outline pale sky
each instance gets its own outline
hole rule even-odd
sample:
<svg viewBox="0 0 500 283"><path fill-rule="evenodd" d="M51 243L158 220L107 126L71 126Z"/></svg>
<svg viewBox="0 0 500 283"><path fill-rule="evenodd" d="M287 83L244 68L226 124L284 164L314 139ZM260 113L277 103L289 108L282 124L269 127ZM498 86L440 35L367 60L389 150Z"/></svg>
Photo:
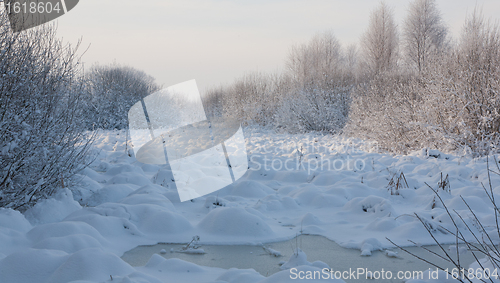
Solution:
<svg viewBox="0 0 500 283"><path fill-rule="evenodd" d="M157 82L166 87L195 78L202 93L208 87L231 83L236 78L253 71L274 72L283 67L285 59L292 45L304 43L318 33L331 30L344 46L359 43L359 38L367 27L370 13L380 1L366 0L178 0L80 0L79 4L66 15L58 19L58 34L67 41L75 43L78 39L82 39L82 51L91 45L83 57L86 69L94 63L107 64L115 61L144 71L156 78ZM466 16L471 13L476 5L483 10L483 14L494 21L500 21L500 0L437 0L438 5L454 37L458 37ZM386 4L392 7L399 26L406 15L408 0L385 0Z"/></svg>

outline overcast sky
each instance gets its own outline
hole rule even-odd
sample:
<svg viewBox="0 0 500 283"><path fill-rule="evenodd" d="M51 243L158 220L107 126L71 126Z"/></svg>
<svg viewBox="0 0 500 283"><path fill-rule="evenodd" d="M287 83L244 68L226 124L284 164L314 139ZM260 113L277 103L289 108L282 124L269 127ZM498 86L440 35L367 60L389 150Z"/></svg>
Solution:
<svg viewBox="0 0 500 283"><path fill-rule="evenodd" d="M200 90L232 82L236 78L253 71L273 72L281 68L291 46L306 42L315 34L331 29L344 46L352 43L359 44L359 38L366 29L370 13L380 1L364 0L182 0L81 0L79 4L66 15L58 19L58 32L66 41L75 42L82 38L82 50L90 47L83 57L86 69L94 63L107 64L114 61L140 69L153 76L165 87L195 78ZM500 20L500 0L437 0L438 5L453 35L458 37L466 16L471 13L476 5L482 9L485 16L495 21ZM385 0L387 4L392 7L399 26L405 16L409 0Z"/></svg>

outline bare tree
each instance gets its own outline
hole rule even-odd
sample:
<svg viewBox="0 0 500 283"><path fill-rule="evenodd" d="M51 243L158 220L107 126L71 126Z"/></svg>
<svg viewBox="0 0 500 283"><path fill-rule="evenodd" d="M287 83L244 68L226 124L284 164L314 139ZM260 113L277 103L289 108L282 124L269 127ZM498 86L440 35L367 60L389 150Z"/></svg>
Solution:
<svg viewBox="0 0 500 283"><path fill-rule="evenodd" d="M308 44L304 44L292 47L288 60L287 65L290 74L298 84L304 87L311 84L328 84L341 67L342 54L341 53L341 46L338 40L333 34L332 32L324 32L326 33L316 35Z"/></svg>
<svg viewBox="0 0 500 283"><path fill-rule="evenodd" d="M425 69L430 56L437 53L445 45L447 33L447 29L441 17L441 14L436 5L436 0L415 0L409 4L408 14L404 22L403 29L403 37L405 58L409 64L417 68L419 74Z"/></svg>
<svg viewBox="0 0 500 283"><path fill-rule="evenodd" d="M353 45L350 45L346 48L345 55L346 64L347 68L354 72L356 71L356 68L358 64L358 50L356 45L355 44L351 44Z"/></svg>
<svg viewBox="0 0 500 283"><path fill-rule="evenodd" d="M381 2L380 6L371 14L368 29L362 37L362 44L364 60L371 74L375 75L384 71L388 71L397 66L398 54L398 34L392 11L385 3Z"/></svg>

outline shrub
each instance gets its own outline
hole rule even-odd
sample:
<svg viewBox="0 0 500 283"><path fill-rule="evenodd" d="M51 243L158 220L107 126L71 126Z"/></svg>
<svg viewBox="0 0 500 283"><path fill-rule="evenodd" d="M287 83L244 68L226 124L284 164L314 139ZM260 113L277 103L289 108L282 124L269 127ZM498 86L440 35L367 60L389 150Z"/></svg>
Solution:
<svg viewBox="0 0 500 283"><path fill-rule="evenodd" d="M104 129L123 129L128 127L128 111L136 102L161 88L155 83L155 79L144 72L130 67L113 64L103 66L99 65L94 66L86 76L87 82L87 100L87 122L90 129L94 127Z"/></svg>
<svg viewBox="0 0 500 283"><path fill-rule="evenodd" d="M51 195L59 188L66 186L73 175L84 167L92 139L83 132L84 128L79 121L82 106L81 101L82 83L78 76L79 70L76 55L77 46L64 45L55 35L55 25L47 25L14 34L9 28L5 14L1 14L0 24L0 151L0 207L24 210L38 201Z"/></svg>

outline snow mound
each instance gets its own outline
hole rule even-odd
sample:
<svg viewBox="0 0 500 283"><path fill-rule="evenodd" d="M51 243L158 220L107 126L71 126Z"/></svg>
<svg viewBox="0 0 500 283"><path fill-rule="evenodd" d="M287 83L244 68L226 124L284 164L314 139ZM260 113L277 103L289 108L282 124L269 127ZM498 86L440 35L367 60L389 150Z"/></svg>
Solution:
<svg viewBox="0 0 500 283"><path fill-rule="evenodd" d="M140 186L151 184L151 181L143 175L134 172L134 173L129 172L127 173L121 173L111 178L108 182L108 183L113 184L132 184Z"/></svg>
<svg viewBox="0 0 500 283"><path fill-rule="evenodd" d="M41 241L34 245L33 248L40 249L58 250L63 251L69 254L76 252L83 249L90 248L101 248L102 246L96 239L87 235L68 235L70 236L48 238Z"/></svg>
<svg viewBox="0 0 500 283"><path fill-rule="evenodd" d="M219 207L224 207L228 205L228 201L223 198L215 196L208 196L205 200L204 207L209 209L213 209Z"/></svg>
<svg viewBox="0 0 500 283"><path fill-rule="evenodd" d="M467 205L476 213L480 212L487 214L493 213L492 205L487 203L482 199L476 196L463 196L466 202L466 203L459 197L455 197L445 203L450 210L453 209L458 211L462 210L468 213L469 209Z"/></svg>
<svg viewBox="0 0 500 283"><path fill-rule="evenodd" d="M262 218L248 212L244 208L222 207L213 210L205 216L205 217L198 225L198 227L208 233L217 235L232 236L266 236L274 234L271 228L264 222Z"/></svg>
<svg viewBox="0 0 500 283"><path fill-rule="evenodd" d="M135 225L128 220L124 218L117 217L111 216L105 216L94 213L85 214L70 216L65 220L78 221L84 222L94 227L103 237L114 236L137 235L144 235L137 229L136 225Z"/></svg>
<svg viewBox="0 0 500 283"><path fill-rule="evenodd" d="M80 204L74 200L72 192L68 189L65 189L60 192L53 198L43 200L37 203L36 205L25 212L26 219L27 219L33 224L41 224L58 222L64 219L65 217L74 212L81 209Z"/></svg>
<svg viewBox="0 0 500 283"><path fill-rule="evenodd" d="M307 213L295 224L300 225L306 226L311 225L321 225L325 223L318 218L318 217L311 213Z"/></svg>
<svg viewBox="0 0 500 283"><path fill-rule="evenodd" d="M169 211L159 211L146 217L140 224L140 230L146 233L163 234L180 233L192 229L191 225L187 219L180 215Z"/></svg>
<svg viewBox="0 0 500 283"><path fill-rule="evenodd" d="M282 265L281 264L281 269L283 269L283 270L292 268L304 265L311 265L311 263L307 261L307 255L300 249L296 249L293 255L291 255L288 261Z"/></svg>
<svg viewBox="0 0 500 283"><path fill-rule="evenodd" d="M321 261L316 261L312 263L307 261L307 257L306 255L301 249L297 248L294 253L295 254L291 255L288 261L281 265L280 269L285 270L295 268L301 266L312 266L321 269L329 269L329 266L325 263Z"/></svg>
<svg viewBox="0 0 500 283"><path fill-rule="evenodd" d="M366 228L369 230L385 232L383 231L389 231L399 226L398 222L393 218L387 217L381 217L376 219L367 225Z"/></svg>
<svg viewBox="0 0 500 283"><path fill-rule="evenodd" d="M47 250L29 249L21 252L17 252L10 255L0 261L0 282L11 283L22 283L45 282L61 264L63 264L69 256L68 254L62 251L54 250ZM67 281L59 281L62 282L69 282Z"/></svg>
<svg viewBox="0 0 500 283"><path fill-rule="evenodd" d="M292 171L294 172L287 171L283 171L277 172L275 178L274 176L274 180L292 182L298 183L302 183L307 182L308 178L310 178L310 176L307 171L303 170L305 171ZM290 167L297 168L296 164L292 165L290 164L289 168ZM272 171L268 171L270 172L274 172L274 170ZM301 168L300 165L297 167Z"/></svg>
<svg viewBox="0 0 500 283"><path fill-rule="evenodd" d="M296 200L288 196L281 198L277 195L269 195L262 199L255 205L255 209L256 209L262 212L273 211L293 210L297 210L301 207L297 204Z"/></svg>
<svg viewBox="0 0 500 283"><path fill-rule="evenodd" d="M401 258L398 254L398 253L394 251L386 250L385 253L386 256L392 258Z"/></svg>
<svg viewBox="0 0 500 283"><path fill-rule="evenodd" d="M311 205L317 208L325 208L338 207L342 207L347 203L347 199L343 197L342 197L323 194L311 200Z"/></svg>
<svg viewBox="0 0 500 283"><path fill-rule="evenodd" d="M166 259L163 257L157 254L153 254L145 266L145 267L150 268L152 268L165 261Z"/></svg>
<svg viewBox="0 0 500 283"><path fill-rule="evenodd" d="M135 192L130 193L130 195L143 194L161 195L170 190L166 188L159 185L154 184L150 184L141 187L134 191Z"/></svg>
<svg viewBox="0 0 500 283"><path fill-rule="evenodd" d="M53 273L47 281L51 283L62 282L69 282L77 280L85 280L101 282L110 279L110 275L114 275L123 276L129 274L134 271L134 269L114 254L105 252L101 249L93 248L89 248L75 253L68 257L66 261Z"/></svg>
<svg viewBox="0 0 500 283"><path fill-rule="evenodd" d="M102 236L95 228L88 224L83 222L64 221L62 222L39 225L27 233L27 237L35 243L37 243L43 240L53 237L62 237L72 235L81 235L81 234L89 236L95 239L102 244L107 242Z"/></svg>
<svg viewBox="0 0 500 283"><path fill-rule="evenodd" d="M365 213L372 214L379 217L391 215L395 215L395 211L389 201L383 198L376 196L371 195L366 197L357 197L346 203L343 209L357 214L361 213Z"/></svg>
<svg viewBox="0 0 500 283"><path fill-rule="evenodd" d="M174 212L175 208L169 198L163 195L165 189L160 186L156 185L148 185L140 188L118 202L118 203L129 204L133 205L136 204L152 204L164 207Z"/></svg>
<svg viewBox="0 0 500 283"><path fill-rule="evenodd" d="M0 208L0 227L10 229L21 232L27 232L32 229L32 225L29 222L25 217L25 216L18 211L17 211L10 209Z"/></svg>
<svg viewBox="0 0 500 283"><path fill-rule="evenodd" d="M128 184L117 184L115 185L108 185L99 190L89 197L87 201L86 200L87 205L92 206L96 206L103 203L108 202L115 202L122 199L126 197L135 190L136 186Z"/></svg>
<svg viewBox="0 0 500 283"><path fill-rule="evenodd" d="M260 281L265 278L265 277L260 274L254 270L252 269L244 269L244 270L232 268L227 271L218 277L216 280L218 280L230 283L254 283Z"/></svg>
<svg viewBox="0 0 500 283"><path fill-rule="evenodd" d="M174 178L172 173L170 170L160 169L161 170L156 169L157 172L154 175L152 179L154 183L164 187L169 187L173 185L174 183Z"/></svg>
<svg viewBox="0 0 500 283"><path fill-rule="evenodd" d="M373 238L368 238L370 239L367 239L362 242L360 248L362 257L363 256L371 256L372 252L378 250L382 250L382 245L377 239Z"/></svg>
<svg viewBox="0 0 500 283"><path fill-rule="evenodd" d="M100 168L102 171L106 171L105 176L113 176L118 175L124 173L139 173L143 175L144 175L144 172L141 167L133 166L129 164L112 165L108 163L103 162L100 164Z"/></svg>
<svg viewBox="0 0 500 283"><path fill-rule="evenodd" d="M275 191L262 183L251 180L247 180L235 183L233 188L231 191L231 195L244 197L249 198L261 198L265 197L270 194L274 194Z"/></svg>
<svg viewBox="0 0 500 283"><path fill-rule="evenodd" d="M322 192L316 187L310 184L308 184L308 186L293 191L288 195L291 197L295 199L299 205L307 205L309 204L318 197L322 197Z"/></svg>

